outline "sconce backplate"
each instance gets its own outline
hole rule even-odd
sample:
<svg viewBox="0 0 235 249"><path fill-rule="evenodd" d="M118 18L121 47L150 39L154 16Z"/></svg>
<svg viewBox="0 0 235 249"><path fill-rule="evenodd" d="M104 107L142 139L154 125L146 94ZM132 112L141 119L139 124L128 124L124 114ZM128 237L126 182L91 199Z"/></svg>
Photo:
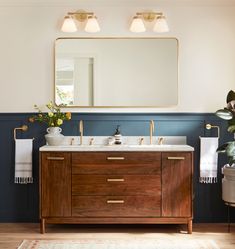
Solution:
<svg viewBox="0 0 235 249"><path fill-rule="evenodd" d="M88 16L90 16L94 14L91 12L87 12L83 10L78 10L75 12L69 12L68 15L72 15L74 18L80 22L83 22L87 20Z"/></svg>
<svg viewBox="0 0 235 249"><path fill-rule="evenodd" d="M136 13L137 16L141 16L142 17L144 21L149 22L153 22L156 18L156 17L164 15L162 13L158 12L140 12Z"/></svg>
<svg viewBox="0 0 235 249"><path fill-rule="evenodd" d="M142 15L143 19L147 22L151 22L154 21L156 17L155 13L143 13Z"/></svg>
<svg viewBox="0 0 235 249"><path fill-rule="evenodd" d="M74 16L79 22L83 22L87 20L87 15L84 11L84 13L79 12L81 13L75 13Z"/></svg>

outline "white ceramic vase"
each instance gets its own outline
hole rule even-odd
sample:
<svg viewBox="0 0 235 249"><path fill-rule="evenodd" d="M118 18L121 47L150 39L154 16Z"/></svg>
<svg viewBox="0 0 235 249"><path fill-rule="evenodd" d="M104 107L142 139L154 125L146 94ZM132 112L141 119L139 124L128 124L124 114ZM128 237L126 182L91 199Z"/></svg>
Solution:
<svg viewBox="0 0 235 249"><path fill-rule="evenodd" d="M51 127L47 128L47 133L49 133L45 135L45 140L46 138L47 145L52 146L58 146L62 144L64 139L64 135L61 134L62 129L59 127Z"/></svg>

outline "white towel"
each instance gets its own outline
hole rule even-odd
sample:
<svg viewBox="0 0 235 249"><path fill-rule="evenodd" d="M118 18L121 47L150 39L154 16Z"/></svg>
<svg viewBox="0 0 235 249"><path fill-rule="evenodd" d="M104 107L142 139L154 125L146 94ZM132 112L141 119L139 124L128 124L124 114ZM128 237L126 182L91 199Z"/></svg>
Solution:
<svg viewBox="0 0 235 249"><path fill-rule="evenodd" d="M217 169L218 155L216 151L218 147L218 137L200 137L200 180L199 178L200 183L216 183L217 181Z"/></svg>
<svg viewBox="0 0 235 249"><path fill-rule="evenodd" d="M15 142L15 183L22 184L33 183L32 170L32 157L33 143L33 139L16 139Z"/></svg>

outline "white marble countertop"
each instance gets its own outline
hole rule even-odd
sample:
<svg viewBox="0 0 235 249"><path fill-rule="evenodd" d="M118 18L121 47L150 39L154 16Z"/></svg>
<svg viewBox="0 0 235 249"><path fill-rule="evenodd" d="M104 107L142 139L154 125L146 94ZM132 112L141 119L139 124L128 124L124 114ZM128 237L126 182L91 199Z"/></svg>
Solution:
<svg viewBox="0 0 235 249"><path fill-rule="evenodd" d="M188 145L71 145L51 146L46 145L39 148L40 151L44 152L57 151L76 152L88 151L86 152L99 151L125 151L129 152L134 151L154 151L165 152L169 152L174 151L172 152L180 151L178 152L189 151L194 151L194 148Z"/></svg>
<svg viewBox="0 0 235 249"><path fill-rule="evenodd" d="M168 151L166 152L173 151L194 151L194 148L188 145L185 136L165 136L161 137L163 140L163 145L158 145L158 140L160 137L153 137L152 145L150 145L150 141L149 136L122 136L122 145L117 145L113 144L108 146L108 139L111 137L103 136L83 136L83 144L79 146L80 142L80 136L64 136L62 144L58 146L51 146L47 145L40 147L40 151L65 151L69 152L84 151L140 151ZM91 138L94 144L90 145ZM142 138L142 145L139 145Z"/></svg>

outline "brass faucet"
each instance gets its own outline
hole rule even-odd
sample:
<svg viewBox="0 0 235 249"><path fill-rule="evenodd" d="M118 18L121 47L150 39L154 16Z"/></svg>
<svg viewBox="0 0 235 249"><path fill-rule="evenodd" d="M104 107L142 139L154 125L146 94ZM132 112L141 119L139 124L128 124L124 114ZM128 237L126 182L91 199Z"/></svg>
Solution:
<svg viewBox="0 0 235 249"><path fill-rule="evenodd" d="M82 145L83 141L83 128L84 130L83 125L83 120L80 120L79 125L80 139L80 145Z"/></svg>
<svg viewBox="0 0 235 249"><path fill-rule="evenodd" d="M154 125L154 121L152 119L150 122L150 144L152 144L154 129L155 129Z"/></svg>

